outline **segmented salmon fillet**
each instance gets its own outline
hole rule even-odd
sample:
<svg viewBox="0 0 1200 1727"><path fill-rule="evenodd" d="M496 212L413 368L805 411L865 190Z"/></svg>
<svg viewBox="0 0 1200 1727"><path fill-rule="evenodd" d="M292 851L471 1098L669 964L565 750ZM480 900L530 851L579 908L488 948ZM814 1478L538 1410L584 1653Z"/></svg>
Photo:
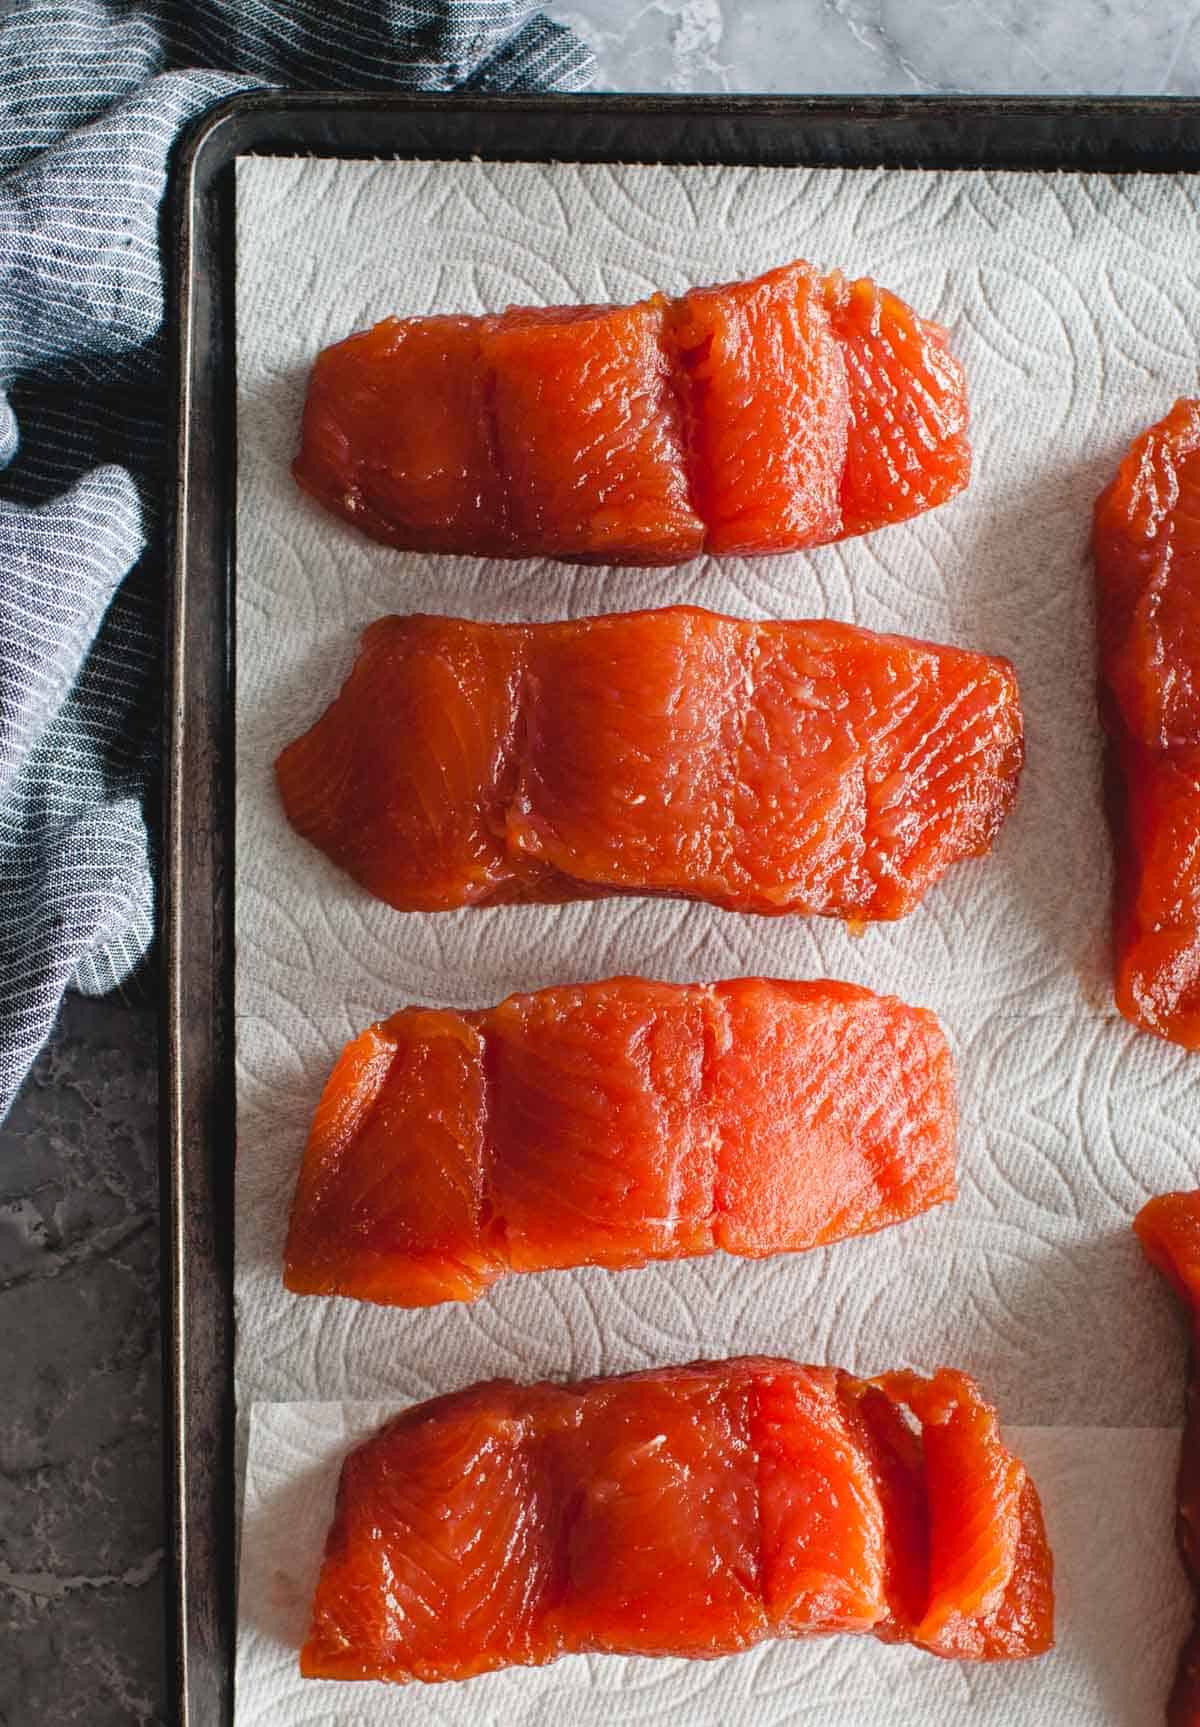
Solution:
<svg viewBox="0 0 1200 1727"><path fill-rule="evenodd" d="M952 863L986 854L1013 800L1023 756L1021 711L1013 669L1006 660L875 633L836 622L754 622L680 607L549 624L502 625L426 616L384 618L368 628L349 680L326 713L277 759L277 777L286 813L295 828L376 896L405 911L629 893L683 896L746 912L822 914L863 922L906 915Z"/></svg>
<svg viewBox="0 0 1200 1727"><path fill-rule="evenodd" d="M585 1265L616 1269L721 1250L748 1258L805 1249L900 1222L955 1195L955 1101L951 1055L934 1014L847 984L744 979L707 986L617 979L514 996L487 1012L465 1013L409 1008L364 1031L344 1050L318 1105L293 1204L285 1257L285 1284L296 1293L344 1295L403 1306L474 1299L502 1274Z"/></svg>
<svg viewBox="0 0 1200 1727"><path fill-rule="evenodd" d="M1186 1419L1177 1485L1176 1539L1184 1568L1197 1596L1195 1625L1181 1652L1176 1678L1167 1707L1168 1727L1200 1727L1200 1190L1167 1193L1149 1201L1137 1215L1133 1226L1148 1260L1167 1278L1187 1309L1192 1329L1186 1403Z"/></svg>
<svg viewBox="0 0 1200 1727"><path fill-rule="evenodd" d="M864 1382L837 1370L766 1358L739 1358L566 1385L489 1382L409 1409L347 1456L300 1668L310 1678L446 1681L514 1665L543 1665L571 1651L713 1658L769 1639L851 1632L915 1645L942 1656L983 1662L1044 1654L1053 1642L1052 1565L1036 1491L1023 1466L1002 1445L994 1412L966 1376L944 1370L927 1379L907 1373Z"/></svg>
<svg viewBox="0 0 1200 1727"><path fill-rule="evenodd" d="M320 352L310 379L294 476L319 502L375 538L402 549L509 557L545 555L572 561L666 565L707 552L749 554L794 550L866 532L942 504L968 484L970 464L964 379L945 332L868 279L849 283L797 261L751 280L625 306L513 308L497 316L390 319Z"/></svg>
<svg viewBox="0 0 1200 1727"><path fill-rule="evenodd" d="M1110 737L1110 812L1117 854L1114 930L1116 1002L1121 1012L1137 1025L1191 1049L1200 1048L1200 401L1180 400L1166 417L1136 440L1097 506L1093 538L1104 721Z"/></svg>

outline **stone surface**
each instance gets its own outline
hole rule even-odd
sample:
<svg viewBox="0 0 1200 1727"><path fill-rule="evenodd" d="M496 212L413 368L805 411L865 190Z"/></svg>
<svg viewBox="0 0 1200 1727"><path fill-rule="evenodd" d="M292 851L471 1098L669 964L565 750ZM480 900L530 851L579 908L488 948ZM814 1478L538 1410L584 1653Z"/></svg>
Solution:
<svg viewBox="0 0 1200 1727"><path fill-rule="evenodd" d="M1191 0L890 0L581 0L550 9L587 39L598 55L601 87L616 90L922 93L975 91L1047 94L1060 92L1194 94L1200 87L1200 8Z"/></svg>
<svg viewBox="0 0 1200 1727"><path fill-rule="evenodd" d="M158 1310L156 1039L151 986L144 978L123 998L68 1000L56 1032L0 1135L0 1625L0 1727L48 1727L73 1721L106 1727L161 1721L164 1715Z"/></svg>
<svg viewBox="0 0 1200 1727"><path fill-rule="evenodd" d="M122 1727L165 1720L159 1420L155 1021L152 990L145 979L122 999L68 1002L59 1026L0 1138L0 1727ZM1200 93L1200 6L1189 0L823 0L578 0L548 9L588 38L599 54L601 86L608 89L893 92L972 90Z"/></svg>

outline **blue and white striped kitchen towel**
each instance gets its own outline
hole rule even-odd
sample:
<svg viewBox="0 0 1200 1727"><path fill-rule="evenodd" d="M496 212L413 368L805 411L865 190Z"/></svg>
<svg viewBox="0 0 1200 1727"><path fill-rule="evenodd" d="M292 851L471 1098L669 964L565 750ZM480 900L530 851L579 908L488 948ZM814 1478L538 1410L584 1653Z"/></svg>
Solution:
<svg viewBox="0 0 1200 1727"><path fill-rule="evenodd" d="M49 1032L65 989L106 992L135 968L154 938L153 823L146 820L157 772L160 659L161 502L167 481L159 224L169 153L181 128L209 105L239 89L258 87L503 91L582 88L592 77L591 55L575 36L536 13L527 0L29 0L0 1L0 1120Z"/></svg>

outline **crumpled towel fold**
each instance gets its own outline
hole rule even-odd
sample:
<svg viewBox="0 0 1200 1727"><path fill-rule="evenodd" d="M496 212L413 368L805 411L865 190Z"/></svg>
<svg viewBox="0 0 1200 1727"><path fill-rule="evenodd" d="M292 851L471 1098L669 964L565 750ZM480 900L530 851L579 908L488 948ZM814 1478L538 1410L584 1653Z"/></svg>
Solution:
<svg viewBox="0 0 1200 1727"><path fill-rule="evenodd" d="M575 35L538 14L529 0L301 0L284 9L268 0L156 0L134 7L112 0L17 0L0 23L0 726L0 1119L49 1033L65 988L100 994L121 982L146 954L154 933L153 816L146 813L158 758L161 590L160 502L167 479L162 337L164 288L158 229L170 151L181 129L215 101L254 86L492 92L582 88L592 76L592 56Z"/></svg>

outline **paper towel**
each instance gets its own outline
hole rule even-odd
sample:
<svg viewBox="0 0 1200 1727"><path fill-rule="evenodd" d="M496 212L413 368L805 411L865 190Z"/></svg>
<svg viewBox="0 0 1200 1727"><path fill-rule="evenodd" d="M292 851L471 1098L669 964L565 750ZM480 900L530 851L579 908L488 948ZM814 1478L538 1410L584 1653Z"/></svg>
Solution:
<svg viewBox="0 0 1200 1727"><path fill-rule="evenodd" d="M246 159L238 164L237 1014L238 1018L237 1293L239 1402L419 1397L489 1373L577 1375L756 1350L872 1371L951 1362L977 1374L1010 1425L1160 1427L1178 1419L1183 1358L1166 1299L1140 1262L1127 1223L1150 1192L1197 1181L1195 1058L1133 1030L1112 1012L1107 929L1110 854L1101 809L1087 538L1092 502L1130 438L1195 383L1200 280L1193 266L1199 189L1186 178ZM958 867L910 918L854 937L834 921L743 917L680 902L626 900L419 916L379 906L286 827L272 785L273 756L329 702L350 666L359 629L384 611L437 610L498 619L549 618L680 601L753 617L826 615L1012 656L1027 719L1028 764L1016 808L988 861ZM626 971L678 981L748 974L844 977L936 1009L958 1056L962 1108L959 1202L900 1229L799 1257L755 1264L718 1257L614 1275L592 1270L507 1279L484 1303L409 1314L286 1295L278 1274L288 1205L310 1111L344 1040L405 1002L486 1006L508 992ZM289 477L307 369L318 347L388 313L494 309L512 301L621 300L754 273L794 256L876 277L949 327L970 379L975 475L967 494L916 522L802 556L698 562L677 571L628 571L401 555L367 541L302 497ZM727 1705L748 1681L828 1653L736 1663L679 1685ZM438 1719L477 1719L441 1693ZM854 1645L862 1675L893 1675ZM1159 1564L1174 1567L1164 1528Z"/></svg>
<svg viewBox="0 0 1200 1727"><path fill-rule="evenodd" d="M849 1637L771 1644L715 1663L572 1656L549 1668L488 1675L462 1687L395 1687L300 1680L295 1653L304 1637L341 1457L390 1412L380 1404L257 1404L253 1412L245 1494L237 1681L239 1727L449 1727L587 1727L719 1723L724 1727L884 1727L885 1723L1023 1727L1148 1727L1158 1719L1190 1612L1183 1581L1167 1550L1178 1435L1154 1429L1022 1428L1006 1435L1038 1481L1056 1559L1057 1647L1049 1656L1030 1663L979 1667Z"/></svg>

